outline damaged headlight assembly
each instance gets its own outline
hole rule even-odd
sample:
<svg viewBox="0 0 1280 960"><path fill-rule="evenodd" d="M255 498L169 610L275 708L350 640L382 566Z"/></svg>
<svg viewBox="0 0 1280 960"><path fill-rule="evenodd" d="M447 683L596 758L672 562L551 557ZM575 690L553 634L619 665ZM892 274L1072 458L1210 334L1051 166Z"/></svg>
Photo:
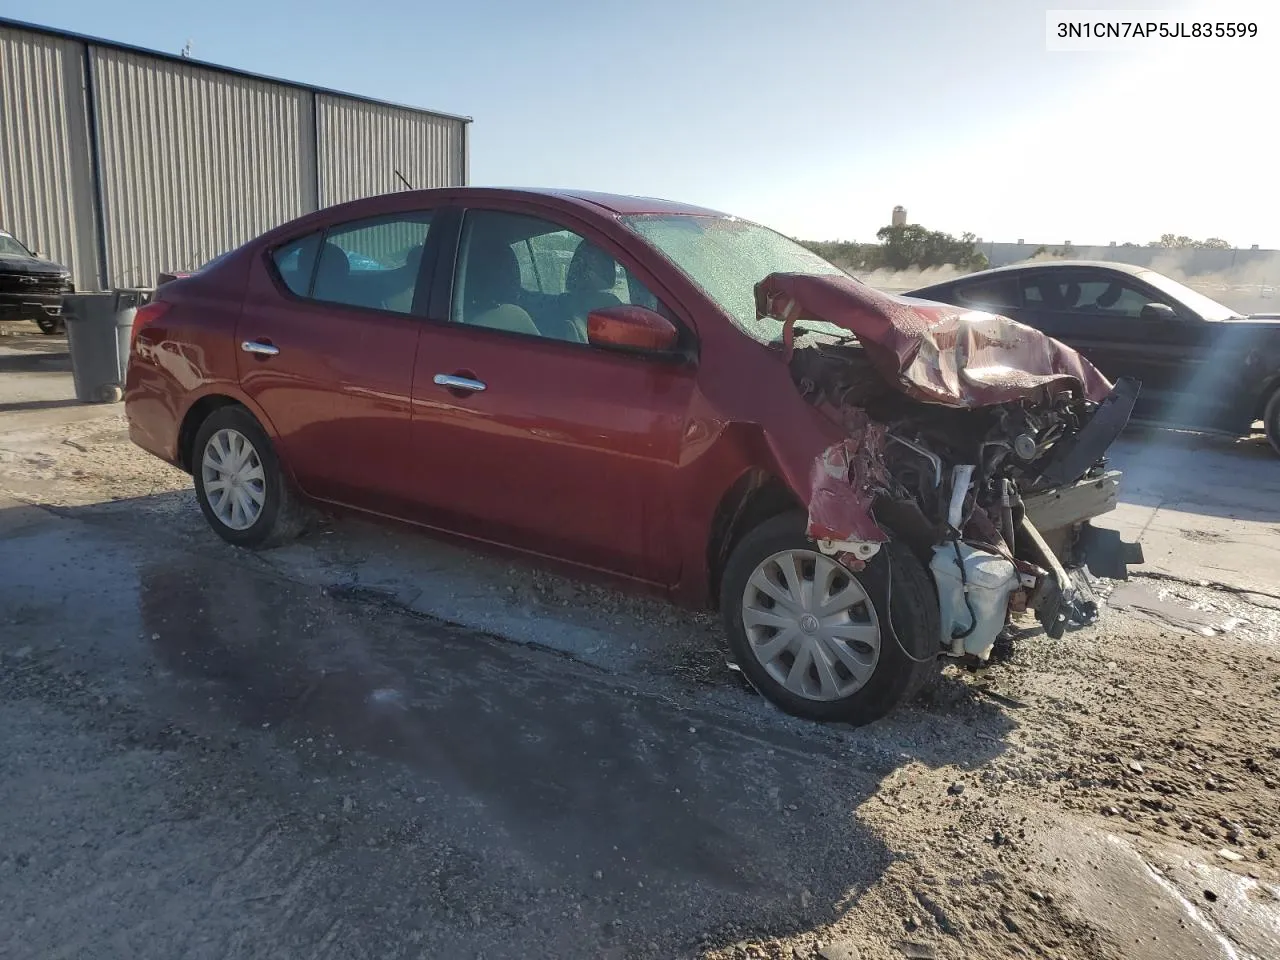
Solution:
<svg viewBox="0 0 1280 960"><path fill-rule="evenodd" d="M785 335L793 376L807 401L850 432L838 458L824 461L848 465L844 479L854 490L837 512L830 469L816 477L809 527L820 547L856 570L883 551L883 541L902 541L927 568L938 597L941 655L984 663L1016 614L1030 609L1050 637L1061 637L1070 624L1092 624L1099 610L1089 587L1089 574L1124 577L1127 564L1141 562L1141 548L1089 523L1115 506L1119 472L1109 469L1104 455L1127 423L1141 386L1130 378L1111 383L1071 349L1007 318L884 295L852 280L782 275L768 278L757 289L757 302L786 321L817 320L853 331L860 342L810 342L796 348ZM839 538L841 518L857 537ZM870 537L863 509L880 541Z"/></svg>

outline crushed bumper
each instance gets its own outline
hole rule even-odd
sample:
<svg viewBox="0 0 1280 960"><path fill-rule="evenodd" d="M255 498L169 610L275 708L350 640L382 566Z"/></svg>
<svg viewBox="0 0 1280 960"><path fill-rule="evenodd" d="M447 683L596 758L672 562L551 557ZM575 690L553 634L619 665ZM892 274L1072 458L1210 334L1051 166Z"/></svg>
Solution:
<svg viewBox="0 0 1280 960"><path fill-rule="evenodd" d="M1110 470L1097 477L1084 479L1064 487L1024 498L1025 513L1046 538L1051 533L1094 518L1115 509L1118 502L1119 481L1122 475L1119 470Z"/></svg>
<svg viewBox="0 0 1280 960"><path fill-rule="evenodd" d="M1141 389L1140 381L1122 376L1099 405L1089 422L1071 442L1058 445L1043 475L1044 479L1059 487L1078 480L1100 459L1117 439L1128 423Z"/></svg>
<svg viewBox="0 0 1280 960"><path fill-rule="evenodd" d="M1028 602L1048 635L1054 638L1060 638L1069 624L1085 625L1097 619L1098 607L1090 586L1091 577L1128 580L1128 565L1145 562L1141 544L1124 542L1119 531L1093 526L1092 519L1113 509L1117 503L1120 471L1109 471L1101 476L1080 481L1067 487L1025 499L1022 532L1039 553L1046 572L1039 580Z"/></svg>
<svg viewBox="0 0 1280 960"><path fill-rule="evenodd" d="M1121 472L1112 469L1097 477L1087 478L1064 488L1029 497L1024 500L1025 515L1061 562L1069 567L1087 567L1092 575L1112 579L1128 579L1128 565L1144 563L1141 544L1124 542L1118 531L1092 526L1091 520L1116 508Z"/></svg>

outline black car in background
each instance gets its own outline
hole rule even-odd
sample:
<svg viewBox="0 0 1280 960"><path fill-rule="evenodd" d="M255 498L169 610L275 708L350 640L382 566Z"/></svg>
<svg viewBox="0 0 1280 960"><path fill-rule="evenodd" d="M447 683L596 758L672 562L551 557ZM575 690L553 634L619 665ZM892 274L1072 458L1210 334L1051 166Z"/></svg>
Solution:
<svg viewBox="0 0 1280 960"><path fill-rule="evenodd" d="M1170 278L1146 268L1112 262L1060 261L1018 264L979 272L909 292L908 296L1004 315L1041 331L1079 351L1112 380L1129 375L1143 382L1133 418L1174 426L1247 434L1255 421L1262 419L1270 442L1280 454L1280 314L1245 316Z"/></svg>
<svg viewBox="0 0 1280 960"><path fill-rule="evenodd" d="M45 334L56 334L62 330L61 308L62 296L75 291L68 267L39 257L7 231L0 229L0 320L34 320Z"/></svg>

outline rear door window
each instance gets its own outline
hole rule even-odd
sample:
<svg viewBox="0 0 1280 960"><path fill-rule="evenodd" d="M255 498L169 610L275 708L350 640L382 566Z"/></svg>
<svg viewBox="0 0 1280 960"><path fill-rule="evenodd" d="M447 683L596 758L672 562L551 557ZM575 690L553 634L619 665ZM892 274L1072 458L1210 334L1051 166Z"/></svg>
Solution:
<svg viewBox="0 0 1280 960"><path fill-rule="evenodd" d="M1038 310L1049 310L1054 311L1070 309L1079 299L1079 286L1054 275L1042 274L1025 278L1020 282L1021 294L1026 307Z"/></svg>
<svg viewBox="0 0 1280 960"><path fill-rule="evenodd" d="M1002 310L1022 306L1017 281L1011 278L1000 277L959 285L956 289L957 304L1000 314Z"/></svg>
<svg viewBox="0 0 1280 960"><path fill-rule="evenodd" d="M277 249L273 256L273 261L280 278L291 292L298 296L308 296L317 255L320 248L321 234L315 233L289 243Z"/></svg>
<svg viewBox="0 0 1280 960"><path fill-rule="evenodd" d="M411 312L415 301L422 259L430 228L431 214L428 210L356 221L329 228L319 251L310 297L321 301L406 314Z"/></svg>

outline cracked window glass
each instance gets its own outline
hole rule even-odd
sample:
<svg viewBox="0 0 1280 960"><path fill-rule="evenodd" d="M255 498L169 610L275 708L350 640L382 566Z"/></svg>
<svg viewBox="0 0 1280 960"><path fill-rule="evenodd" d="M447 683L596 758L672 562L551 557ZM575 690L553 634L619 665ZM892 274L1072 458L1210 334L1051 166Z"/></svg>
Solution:
<svg viewBox="0 0 1280 960"><path fill-rule="evenodd" d="M786 237L759 225L729 217L686 215L639 215L624 218L623 222L681 270L711 298L745 334L762 343L772 343L782 334L783 322L770 318L757 319L754 295L755 285L771 273L780 272L820 275L846 275L840 269ZM836 335L845 336L847 332L828 324L805 323L808 328L827 327Z"/></svg>

